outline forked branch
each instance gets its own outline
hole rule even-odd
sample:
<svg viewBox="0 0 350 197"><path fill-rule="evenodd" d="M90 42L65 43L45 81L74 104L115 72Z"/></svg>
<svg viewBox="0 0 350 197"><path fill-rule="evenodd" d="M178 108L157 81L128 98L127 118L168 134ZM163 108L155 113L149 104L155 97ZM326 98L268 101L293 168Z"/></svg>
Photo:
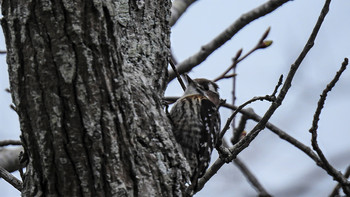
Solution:
<svg viewBox="0 0 350 197"><path fill-rule="evenodd" d="M198 182L198 190L200 190L205 184L223 165L227 160L231 160L233 159L252 142L259 133L259 132L265 128L268 121L273 114L281 104L285 97L291 85L293 79L297 70L307 54L313 46L314 42L326 15L327 15L329 8L330 0L326 0L318 19L308 40L299 56L291 66L285 81L280 92L275 100L256 126L247 134L247 136L242 139L231 148L230 149L230 156L224 160L220 158L215 161L213 165L209 168L205 174Z"/></svg>

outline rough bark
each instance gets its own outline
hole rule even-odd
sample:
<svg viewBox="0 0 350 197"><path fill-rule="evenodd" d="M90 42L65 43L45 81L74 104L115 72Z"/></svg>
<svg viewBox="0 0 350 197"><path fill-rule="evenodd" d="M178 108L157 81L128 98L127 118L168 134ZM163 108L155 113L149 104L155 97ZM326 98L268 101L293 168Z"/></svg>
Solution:
<svg viewBox="0 0 350 197"><path fill-rule="evenodd" d="M170 124L162 108L161 101L167 81L167 60L169 53L169 32L170 0L161 1L127 0L114 1L110 0L103 1L89 0L82 1L62 0L4 0L2 4L2 25L6 40L11 91L13 100L19 114L23 145L29 160L26 170L22 195L27 196L181 196L187 177L186 167L173 139Z"/></svg>

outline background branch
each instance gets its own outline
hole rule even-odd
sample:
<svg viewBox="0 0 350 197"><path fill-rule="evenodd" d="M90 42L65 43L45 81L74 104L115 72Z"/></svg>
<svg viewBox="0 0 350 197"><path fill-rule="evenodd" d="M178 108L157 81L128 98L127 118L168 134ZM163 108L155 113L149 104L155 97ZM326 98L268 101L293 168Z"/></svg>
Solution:
<svg viewBox="0 0 350 197"><path fill-rule="evenodd" d="M337 82L348 64L348 60L349 59L345 58L340 69L336 74L332 81L331 81L323 91L318 102L317 108L315 112L312 124L312 126L309 130L312 135L312 139L311 140L313 149L315 150L319 157L322 163L323 167L327 172L330 175L341 184L344 191L347 195L350 195L350 185L346 178L330 164L324 155L322 151L318 145L317 138L317 131L319 118L321 113L324 106L325 101L329 92L330 92Z"/></svg>
<svg viewBox="0 0 350 197"><path fill-rule="evenodd" d="M256 189L259 194L258 196L261 197L269 197L271 196L263 187L256 178L251 172L245 164L237 157L237 158L233 160L234 163L240 170L248 180L251 185Z"/></svg>
<svg viewBox="0 0 350 197"><path fill-rule="evenodd" d="M279 128L273 124L269 122L266 123L266 128L267 128L277 135L282 139L288 142L304 152L307 155L317 163L319 160L318 156L313 152L311 148L307 146L300 142L296 139L291 136L286 132ZM250 108L248 109L243 109L239 112L244 116L245 116L249 119L253 120L257 122L261 121L262 117L257 114L253 111L254 110ZM223 107L226 107L230 109L237 109L237 107L229 104L223 104Z"/></svg>
<svg viewBox="0 0 350 197"><path fill-rule="evenodd" d="M246 106L251 103L259 100L261 101L265 100L273 102L272 96L270 95L265 95L267 96L263 96L255 97L247 101L238 107L231 115L226 122L225 126L224 127L220 133L218 139L222 139L226 132L230 127L230 124L231 122L239 111L243 109Z"/></svg>
<svg viewBox="0 0 350 197"><path fill-rule="evenodd" d="M179 83L180 83L181 86L184 92L186 89L186 87L183 81L176 68L174 62L172 58L169 62L172 68L175 73Z"/></svg>
<svg viewBox="0 0 350 197"><path fill-rule="evenodd" d="M194 67L198 65L202 62L212 53L230 39L240 30L248 24L253 21L273 11L290 0L271 0L244 14L240 17L230 26L210 42L207 44L201 47L200 51L185 60L178 65L177 64L177 69L180 74L190 71ZM169 70L169 82L173 80L176 76L172 70Z"/></svg>
<svg viewBox="0 0 350 197"><path fill-rule="evenodd" d="M0 141L0 147L4 146L13 145L22 145L22 142L19 140L4 140Z"/></svg>
<svg viewBox="0 0 350 197"><path fill-rule="evenodd" d="M238 158L237 158L233 160L233 162L238 168L246 178L248 181L252 186L259 194L260 197L267 197L271 196L264 188L260 183L253 173L252 173L244 163L243 161L242 161ZM227 143L226 140L223 140L223 144L226 148L230 148L229 147ZM244 130L244 125L242 130ZM242 121L241 122L243 125Z"/></svg>
<svg viewBox="0 0 350 197"><path fill-rule="evenodd" d="M341 185L338 181L338 183L333 190L329 197L335 197L339 196L339 190L341 187ZM345 179L346 178L349 178L350 174L350 167L349 165L344 174Z"/></svg>
<svg viewBox="0 0 350 197"><path fill-rule="evenodd" d="M264 33L254 48L253 48L246 54L242 57L240 59L243 49L241 49L237 52L235 57L233 58L231 66L226 69L223 73L213 80L214 82L218 81L222 79L228 78L227 73L231 70L235 68L236 68L237 64L259 49L265 48L271 45L273 41L269 41L270 44L268 46L263 43L265 43L264 40L268 35L270 31L270 26ZM232 73L235 74L235 73L236 72ZM233 103L232 103L233 105L235 104Z"/></svg>
<svg viewBox="0 0 350 197"><path fill-rule="evenodd" d="M240 121L237 128L234 128L233 136L231 140L232 145L233 144L237 143L240 139L242 135L242 134L244 131L246 124L248 120L248 117L247 116L243 114L241 117Z"/></svg>
<svg viewBox="0 0 350 197"><path fill-rule="evenodd" d="M18 190L21 191L22 189L22 182L10 173L4 169L4 168L0 166L0 177L2 178L9 183Z"/></svg>
<svg viewBox="0 0 350 197"><path fill-rule="evenodd" d="M313 46L314 42L326 15L327 15L329 8L330 0L326 0L326 1L322 9L318 19L309 38L302 51L296 60L291 66L289 71L285 82L280 92L275 100L256 126L248 133L246 137L245 137L237 143L230 149L231 153L230 157L224 160L231 160L235 158L241 151L248 147L251 141L258 135L260 131L264 129L268 121L272 115L281 104L285 97L290 87L295 74L299 67L301 63L309 51ZM214 163L207 171L203 177L198 181L198 188L202 188L209 179L221 168L225 161L220 158L218 158Z"/></svg>

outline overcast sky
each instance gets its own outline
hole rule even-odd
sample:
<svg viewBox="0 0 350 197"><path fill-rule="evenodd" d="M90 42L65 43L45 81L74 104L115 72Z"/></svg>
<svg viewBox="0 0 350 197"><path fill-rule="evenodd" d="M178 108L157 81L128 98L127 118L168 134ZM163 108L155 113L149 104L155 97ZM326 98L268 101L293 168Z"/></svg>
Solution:
<svg viewBox="0 0 350 197"><path fill-rule="evenodd" d="M304 46L317 19L325 1L319 0L294 0L281 7L271 14L252 22L189 74L192 78L201 77L212 79L216 77L230 65L232 58L240 48L243 48L243 54L252 48L266 29L270 26L271 30L267 39L273 40L273 45L266 49L257 51L237 66L237 99L236 104L241 104L255 96L261 96L271 94L281 74L286 75L290 66L295 60ZM282 105L271 118L271 122L305 144L310 145L311 136L308 132L319 96L340 67L344 57L350 57L350 1L332 1L329 13L323 24L313 47L303 62L295 77L292 87ZM247 149L242 152L239 156L257 177L268 192L275 196L328 196L336 183L306 155L268 130L263 130ZM255 0L244 1L230 0L202 0L192 5L172 29L172 48L176 58L180 62L198 51L201 46L209 42L244 13L267 1ZM350 117L350 70L346 70L337 85L328 96L319 125L319 144L328 159L338 170L343 171L350 163L350 131L349 127ZM207 184L203 190L196 195L197 197L214 196L230 197L235 196L253 196L257 194L234 165L226 164ZM1 55L0 60L0 111L0 140L9 139L17 139L20 133L17 115L9 107L11 100L10 95L3 90L9 87L5 55ZM221 80L219 84L221 97L231 102L232 80ZM0 186L1 196L7 197L20 196L18 192L1 179ZM177 96L182 95L182 90L175 79L167 90L166 95ZM248 106L253 108L258 115L263 115L270 104L265 102L258 102ZM230 114L229 110L221 109L221 115L223 124ZM5 49L4 38L0 35L0 49ZM249 122L247 132L254 126L255 122ZM218 156L214 155L213 161Z"/></svg>

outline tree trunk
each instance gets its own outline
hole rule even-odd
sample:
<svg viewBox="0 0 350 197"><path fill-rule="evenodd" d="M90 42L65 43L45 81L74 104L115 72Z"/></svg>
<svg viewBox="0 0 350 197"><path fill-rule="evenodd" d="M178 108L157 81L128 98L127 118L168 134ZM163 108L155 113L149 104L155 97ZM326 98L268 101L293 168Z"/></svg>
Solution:
<svg viewBox="0 0 350 197"><path fill-rule="evenodd" d="M3 18L2 24L6 40L11 91L13 100L19 115L22 134L21 138L28 158L22 193L23 196L181 196L188 176L186 165L178 151L168 119L162 108L161 100L166 86L167 76L167 62L170 44L169 33L170 0L155 1L133 0L103 1L87 0L83 1L63 0L3 0L2 7Z"/></svg>

